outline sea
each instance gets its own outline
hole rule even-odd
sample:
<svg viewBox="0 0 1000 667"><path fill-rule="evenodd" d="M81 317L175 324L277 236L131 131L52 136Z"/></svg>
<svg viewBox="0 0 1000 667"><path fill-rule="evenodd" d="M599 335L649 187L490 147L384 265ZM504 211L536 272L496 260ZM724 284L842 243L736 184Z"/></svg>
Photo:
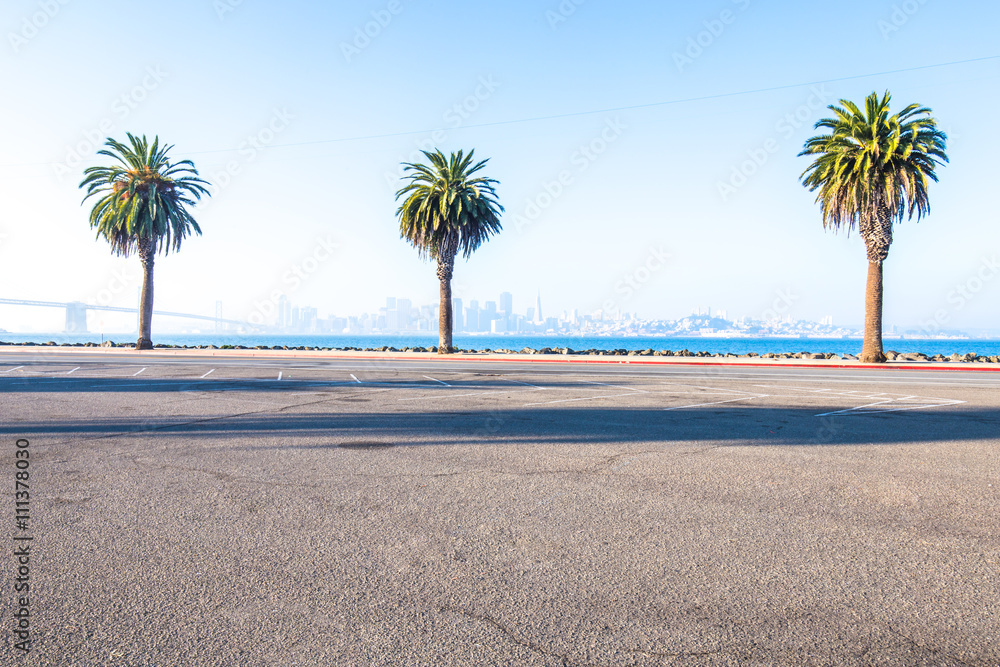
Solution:
<svg viewBox="0 0 1000 667"><path fill-rule="evenodd" d="M479 335L455 334L452 345L464 350L511 350L553 348L570 348L574 350L661 350L703 352L716 354L779 353L811 353L860 354L863 340L856 338L739 337L730 338L655 336L622 336L506 335ZM183 346L240 345L250 348L258 346L374 349L388 346L398 349L413 347L431 347L437 345L437 336L429 334L395 335L292 335L158 334L154 331L153 340L155 344ZM930 338L885 338L884 349L901 353L921 352L930 356L973 353L983 356L1000 355L1000 339ZM109 341L119 343L134 343L137 335L133 334L18 334L0 332L0 342L15 343L25 342L66 344Z"/></svg>

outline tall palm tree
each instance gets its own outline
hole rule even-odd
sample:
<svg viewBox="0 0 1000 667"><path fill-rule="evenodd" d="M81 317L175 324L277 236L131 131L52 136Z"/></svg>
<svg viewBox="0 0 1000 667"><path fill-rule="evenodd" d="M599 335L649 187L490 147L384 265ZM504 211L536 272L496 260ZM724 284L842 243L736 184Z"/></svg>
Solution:
<svg viewBox="0 0 1000 667"><path fill-rule="evenodd" d="M88 190L83 202L95 196L99 197L89 215L90 226L108 241L114 254L125 257L137 252L144 271L139 313L139 336L135 349L152 349L151 326L153 307L153 279L154 257L157 252L178 251L184 238L194 232L200 235L201 229L186 207L210 194L207 189L208 182L198 177L198 173L190 159L172 163L167 154L173 146L160 146L157 136L150 145L145 136L139 138L128 132L129 146L109 138L104 149L97 153L115 159L119 164L86 168L80 187Z"/></svg>
<svg viewBox="0 0 1000 667"><path fill-rule="evenodd" d="M397 211L401 236L416 247L422 258L437 260L437 273L440 283L439 336L438 353L443 354L451 353L453 321L451 287L455 257L460 251L467 260L490 236L501 231L500 215L504 210L497 200L495 187L500 182L484 176L475 176L489 160L473 163L474 151L452 153L449 159L438 149L434 153L422 151L430 164L404 163L406 185L396 193L396 199L405 198Z"/></svg>
<svg viewBox="0 0 1000 667"><path fill-rule="evenodd" d="M817 202L821 204L824 228L858 230L866 246L869 264L866 292L865 332L861 361L868 363L883 363L882 330L883 265L892 242L893 224L916 215L918 221L930 211L928 192L929 180L937 181L936 166L947 162L945 133L939 130L929 108L911 104L895 115L890 115L890 95L887 91L881 98L874 92L865 99L864 112L849 100L840 100L841 106L829 105L836 117L819 120L814 127L830 132L807 139L800 156L815 155L815 160L801 176L803 185L817 194Z"/></svg>

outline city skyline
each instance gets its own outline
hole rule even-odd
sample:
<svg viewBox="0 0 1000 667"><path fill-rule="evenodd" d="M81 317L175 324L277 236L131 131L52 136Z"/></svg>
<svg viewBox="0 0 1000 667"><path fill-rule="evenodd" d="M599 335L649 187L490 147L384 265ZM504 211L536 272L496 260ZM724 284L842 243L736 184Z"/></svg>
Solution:
<svg viewBox="0 0 1000 667"><path fill-rule="evenodd" d="M0 297L136 306L141 274L136 258L116 258L93 236L77 185L105 139L138 131L175 145L172 156L191 159L211 185L212 198L192 210L205 234L188 239L182 252L157 259L156 308L210 314L220 299L233 319L249 319L259 303L285 298L333 313L363 313L402 288L413 303L432 303L438 291L435 270L399 238L395 196L402 163L420 158L419 149L475 149L499 184L504 230L455 270L454 296L467 302L509 290L523 307L541 290L550 313L620 309L644 318L678 319L700 304L757 317L784 294L794 296L793 317L861 324L867 259L859 236L825 232L815 198L798 182L809 161L796 156L830 103L891 89L896 110L913 101L930 106L948 136L949 163L931 189L932 213L925 221L899 224L885 270L885 320L902 328L931 320L948 329L996 329L1000 235L992 205L988 158L999 140L988 122L1000 68L990 27L1000 22L1000 6L986 2L918 3L913 14L894 15L893 3L846 2L834 16L823 6L778 7L738 0L712 8L690 3L582 4L568 17L553 6L514 0L500 8L474 2L450 8L408 2L361 47L354 40L386 5L378 0L345 6L292 1L282 9L243 2L220 14L210 3L181 0L167 17L145 7L86 6L62 2L41 28L31 24L40 7L35 0L12 0L5 8L8 39L0 63L11 89L33 91L0 110L3 125L16 129L0 149ZM163 29L147 37L136 63L95 70L76 56L98 40L133 40L129 25L156 19ZM428 63L448 63L447 74L428 81L399 66L419 51ZM471 24L481 35L457 62L443 45ZM4 310L15 327L50 328L43 312ZM185 33L184 49L170 38ZM263 34L274 48L258 49ZM843 34L858 40L843 49Z"/></svg>
<svg viewBox="0 0 1000 667"><path fill-rule="evenodd" d="M687 315L675 318L642 318L637 313L567 310L538 319L537 312L542 300L541 291L536 291L534 305L525 306L518 313L514 294L502 291L495 300L453 298L456 334L531 335L695 335L715 337L770 336L856 337L861 335L861 324L835 322L831 314L816 320L801 319L793 314L794 298L790 294L779 295L770 308L756 315L736 314L709 306L696 307ZM241 327L235 324L201 325L165 315L156 315L157 329L167 333L216 333L220 335L274 334L383 335L413 334L436 335L438 322L438 303L416 304L407 297L385 297L385 306L356 313L322 311L313 305L297 305L282 295L273 310L253 311L261 316ZM917 338L956 337L1000 337L1000 330L966 330L942 325L933 319L922 322L905 324L886 323L885 334L888 339L904 336ZM82 309L83 304L65 304L80 307L67 309L66 322L75 321L71 332L84 333L79 323L87 321L87 333L110 332L121 334L133 331L135 315L119 315L114 320L119 326L104 327L99 313ZM9 330L0 310L0 329L13 333L58 333L68 331L62 328ZM215 318L230 320L223 301L215 303Z"/></svg>

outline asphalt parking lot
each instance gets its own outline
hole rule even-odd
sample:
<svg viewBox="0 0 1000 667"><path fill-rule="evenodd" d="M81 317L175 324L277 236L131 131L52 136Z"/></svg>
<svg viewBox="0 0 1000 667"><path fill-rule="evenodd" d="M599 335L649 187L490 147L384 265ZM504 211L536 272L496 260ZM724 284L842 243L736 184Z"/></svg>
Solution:
<svg viewBox="0 0 1000 667"><path fill-rule="evenodd" d="M28 439L31 453L32 652L22 657L4 631L12 665L451 665L872 664L999 665L1000 653L1000 373L957 370L875 370L867 368L542 364L519 360L370 359L108 352L87 354L0 352L6 475L13 481L15 440ZM10 620L17 605L8 561L0 613Z"/></svg>

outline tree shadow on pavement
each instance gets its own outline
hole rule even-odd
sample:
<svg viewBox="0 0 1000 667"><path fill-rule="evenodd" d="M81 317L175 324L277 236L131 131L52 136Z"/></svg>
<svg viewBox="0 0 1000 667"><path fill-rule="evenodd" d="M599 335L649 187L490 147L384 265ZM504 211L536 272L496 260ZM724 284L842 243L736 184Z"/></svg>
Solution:
<svg viewBox="0 0 1000 667"><path fill-rule="evenodd" d="M675 410L644 408L522 408L489 410L330 412L326 403L323 410L311 411L254 413L239 415L176 416L136 418L70 418L0 423L0 433L14 437L90 438L128 434L145 438L183 437L189 441L235 439L240 449L307 448L337 447L362 440L403 446L497 444L588 444L642 442L728 442L738 445L814 445L924 443L955 441L989 441L1000 444L1000 410L960 406L871 414L856 412L830 416L817 416L844 406L783 407L755 406L690 408ZM280 441L281 445L246 443L257 438L267 442Z"/></svg>

